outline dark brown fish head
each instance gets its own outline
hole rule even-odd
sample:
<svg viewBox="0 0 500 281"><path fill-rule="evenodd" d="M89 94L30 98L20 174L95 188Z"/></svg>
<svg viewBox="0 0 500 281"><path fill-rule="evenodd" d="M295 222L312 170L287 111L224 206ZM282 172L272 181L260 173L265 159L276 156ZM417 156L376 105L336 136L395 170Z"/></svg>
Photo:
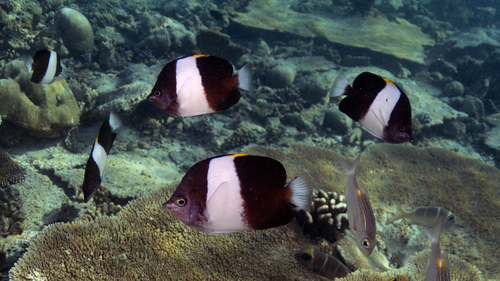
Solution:
<svg viewBox="0 0 500 281"><path fill-rule="evenodd" d="M411 122L409 123L400 123L399 125L395 124L394 126L389 125L386 129L388 130L388 138L387 142L394 143L401 143L414 140L413 139L412 134L412 126Z"/></svg>
<svg viewBox="0 0 500 281"><path fill-rule="evenodd" d="M301 250L301 251L294 254L294 258L301 264L311 269L315 268L314 267L314 259L311 252L311 248L305 248Z"/></svg>
<svg viewBox="0 0 500 281"><path fill-rule="evenodd" d="M200 227L205 221L206 223L206 218L203 214L203 210L198 201L190 196L190 192L185 192L181 185L174 193L170 199L162 205L163 209L169 212L185 224L191 227L196 229L200 229Z"/></svg>
<svg viewBox="0 0 500 281"><path fill-rule="evenodd" d="M365 255L369 256L372 252L375 246L376 246L376 242L375 237L370 237L365 232L364 234L360 233L358 233L362 235L355 235L356 240L358 247Z"/></svg>
<svg viewBox="0 0 500 281"><path fill-rule="evenodd" d="M178 112L178 108L179 106L176 100L176 94L174 93L168 93L167 91L163 90L155 85L155 86L151 92L151 94L146 98L154 104L160 109L165 112L176 116L179 116Z"/></svg>

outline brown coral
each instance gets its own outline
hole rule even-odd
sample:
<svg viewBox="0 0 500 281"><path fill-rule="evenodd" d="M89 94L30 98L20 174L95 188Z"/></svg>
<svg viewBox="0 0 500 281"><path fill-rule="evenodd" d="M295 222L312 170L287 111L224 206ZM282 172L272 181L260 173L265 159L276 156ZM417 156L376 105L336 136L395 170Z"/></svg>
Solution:
<svg viewBox="0 0 500 281"><path fill-rule="evenodd" d="M128 280L265 280L273 279L288 280L321 280L294 260L293 253L303 248L315 243L304 236L296 222L274 229L224 234L207 234L190 229L160 207L177 186L172 185L155 192L144 198L132 201L116 216L98 218L92 222L55 223L46 227L43 231L32 243L27 252L10 271L11 280L24 280L37 278L41 280L89 280L97 277L101 279ZM313 246L319 250L330 253L336 250L332 244Z"/></svg>
<svg viewBox="0 0 500 281"><path fill-rule="evenodd" d="M498 247L490 241L496 241L500 232L500 224L492 223L492 218L500 217L500 170L454 152L436 148L419 148L409 145L399 145L382 144L371 146L364 152L357 173L358 180L362 181L367 189L378 218L388 214L386 207L398 203L411 206L442 206L454 212L459 222L454 228L456 232L443 246L445 250L451 244L457 251L457 256L477 266L487 279L500 274ZM295 177L306 171L310 174L317 188L340 193L347 184L347 178L334 159L341 156L331 150L314 147L303 144L291 144L288 152L258 146L247 148L246 153L272 157L282 162L291 178ZM393 254L397 254L398 248L405 245L391 245L386 250ZM478 249L473 251L458 251L461 247L468 249ZM379 234L384 240L384 233Z"/></svg>
<svg viewBox="0 0 500 281"><path fill-rule="evenodd" d="M25 170L12 160L8 153L0 150L0 187L5 187L10 184L15 184L24 181L25 174Z"/></svg>

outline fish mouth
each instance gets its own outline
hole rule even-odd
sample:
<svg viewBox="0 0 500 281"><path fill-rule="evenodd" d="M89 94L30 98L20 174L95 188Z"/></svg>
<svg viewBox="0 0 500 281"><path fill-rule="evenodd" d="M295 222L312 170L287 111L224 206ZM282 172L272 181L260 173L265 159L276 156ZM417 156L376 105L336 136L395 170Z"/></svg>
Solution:
<svg viewBox="0 0 500 281"><path fill-rule="evenodd" d="M170 211L171 208L169 203L168 201L162 204L162 208L167 211Z"/></svg>

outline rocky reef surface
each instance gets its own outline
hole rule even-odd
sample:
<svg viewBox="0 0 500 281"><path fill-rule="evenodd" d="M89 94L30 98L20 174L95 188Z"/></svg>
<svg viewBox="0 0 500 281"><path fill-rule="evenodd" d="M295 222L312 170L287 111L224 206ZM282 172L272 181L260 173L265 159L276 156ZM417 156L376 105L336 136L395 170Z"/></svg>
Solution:
<svg viewBox="0 0 500 281"><path fill-rule="evenodd" d="M193 163L215 155L246 151L264 154L286 162L281 153L293 153L297 142L322 151L323 156L332 151L352 158L362 149L367 149L375 160L368 161L360 176L365 182L374 181L368 188L375 199L377 221L381 227L395 210L395 202L410 205L442 205L458 213L459 227L444 236L444 245L459 259L475 264L486 279L497 280L498 246L491 237L497 227L483 220L498 210L498 201L481 199L486 194L470 189L473 184L494 188L500 162L500 41L498 4L488 1L438 1L356 0L328 1L261 0L241 1L105 1L90 3L83 1L21 1L0 1L0 149L6 150L26 172L24 183L8 183L3 189L3 202L14 202L3 207L4 233L0 239L0 250L7 254L0 267L5 279L7 272L44 228L48 229L42 238L60 228L81 225L88 229L102 224L111 215L120 214L131 200L147 196L178 181ZM180 56L193 54L193 50L226 58L238 69L248 62L252 64L255 88L253 93L242 92L242 100L228 110L213 115L185 118L169 116L145 100L165 63ZM337 109L339 100L326 94L341 69L351 82L360 72L369 71L387 77L405 91L412 105L414 141L409 144L392 146L394 151L381 149L380 142ZM81 191L85 164L100 126L111 110L116 111L124 123L108 158L109 169L94 200L85 205ZM421 229L401 223L380 228L393 236L378 239L384 255L394 267L402 266L417 252L428 248ZM345 183L333 157L318 162L310 155L285 164L292 177L299 168L307 170L315 180L317 189L342 195ZM61 56L63 68L61 79L48 86L32 85L23 66L24 58L43 48L55 49ZM327 252L336 250L325 238L306 237L296 224L268 233L277 237L289 232L301 238L295 251L310 243ZM304 278L317 279L294 263L290 249L281 253L266 246L258 251L271 251L276 260L288 259L286 268ZM463 186L460 192L438 190L443 178ZM440 147L451 152L438 159L425 156ZM426 181L422 181L419 169L437 172ZM250 144L271 147L276 150L248 149ZM459 154L465 166L461 171L453 157ZM421 153L397 152L408 147ZM175 225L182 237L188 229ZM239 276L224 273L219 278ZM444 163L445 169L432 163ZM485 177L482 183L474 177Z"/></svg>

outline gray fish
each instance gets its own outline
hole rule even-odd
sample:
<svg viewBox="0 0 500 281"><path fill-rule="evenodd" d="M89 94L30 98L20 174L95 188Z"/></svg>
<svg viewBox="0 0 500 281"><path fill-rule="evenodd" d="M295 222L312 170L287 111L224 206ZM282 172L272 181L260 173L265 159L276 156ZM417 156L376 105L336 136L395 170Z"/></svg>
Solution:
<svg viewBox="0 0 500 281"><path fill-rule="evenodd" d="M366 255L370 255L372 252L376 244L375 235L376 237L376 226L375 217L366 190L362 184L357 182L355 173L361 157L361 152L350 169L345 162L339 159L339 163L348 175L348 185L345 190L345 194L349 224L349 226L354 236L359 249Z"/></svg>
<svg viewBox="0 0 500 281"><path fill-rule="evenodd" d="M313 249L308 247L303 249L299 252L295 253L294 258L301 264L311 270L317 274L330 279L345 277L352 272L352 270L335 257L331 255Z"/></svg>
<svg viewBox="0 0 500 281"><path fill-rule="evenodd" d="M456 223L456 218L454 214L450 211L441 207L436 206L420 207L411 212L407 212L399 203L398 205L399 213L393 218L388 222L388 224L400 219L409 219L410 224L414 224L429 227L433 227L438 219L442 219L442 227L444 228L452 226Z"/></svg>
<svg viewBox="0 0 500 281"><path fill-rule="evenodd" d="M425 281L450 281L450 265L448 261L447 253L441 253L440 246L440 238L442 222L442 219L438 219L432 229L432 233L427 227L423 227L427 236L431 242L431 246L432 250L431 255L427 263L426 276Z"/></svg>

